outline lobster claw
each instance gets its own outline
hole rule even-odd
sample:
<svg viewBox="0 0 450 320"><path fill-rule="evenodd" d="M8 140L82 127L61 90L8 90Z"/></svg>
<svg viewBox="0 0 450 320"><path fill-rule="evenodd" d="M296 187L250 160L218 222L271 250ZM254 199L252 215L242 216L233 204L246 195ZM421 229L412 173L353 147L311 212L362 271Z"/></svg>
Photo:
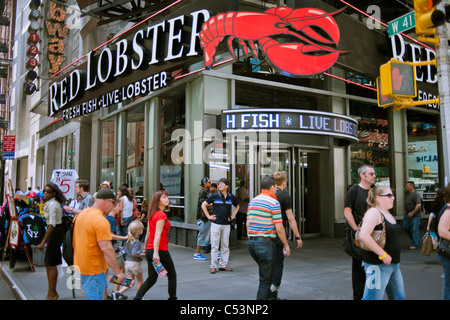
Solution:
<svg viewBox="0 0 450 320"><path fill-rule="evenodd" d="M336 49L340 37L339 30L336 22L332 16L338 12L328 13L316 8L307 8L293 9L286 7L269 9L266 13L274 14L279 16L288 24L286 33L294 38L290 43L282 43L278 42L276 37L273 38L269 36L258 41L271 64L282 74L292 76L307 76L323 72L328 69L335 63L339 56L340 51Z"/></svg>
<svg viewBox="0 0 450 320"><path fill-rule="evenodd" d="M315 46L307 45L300 43L281 44L278 42L269 38L266 38L259 41L269 61L275 68L279 72L284 75L293 77L298 76L308 76L320 73L328 69L334 65L339 56L339 51L335 50L326 54L320 55L314 55L317 49Z"/></svg>

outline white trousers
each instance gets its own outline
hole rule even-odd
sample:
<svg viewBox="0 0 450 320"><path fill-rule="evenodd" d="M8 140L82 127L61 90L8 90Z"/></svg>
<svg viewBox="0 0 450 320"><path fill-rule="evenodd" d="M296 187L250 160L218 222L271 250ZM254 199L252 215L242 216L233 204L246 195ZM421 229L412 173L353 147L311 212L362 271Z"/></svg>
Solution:
<svg viewBox="0 0 450 320"><path fill-rule="evenodd" d="M211 240L211 268L222 268L227 267L228 262L229 258L229 242L231 226L229 225L220 225L215 223L211 223L211 228L210 232ZM220 247L220 259L218 262L219 245Z"/></svg>

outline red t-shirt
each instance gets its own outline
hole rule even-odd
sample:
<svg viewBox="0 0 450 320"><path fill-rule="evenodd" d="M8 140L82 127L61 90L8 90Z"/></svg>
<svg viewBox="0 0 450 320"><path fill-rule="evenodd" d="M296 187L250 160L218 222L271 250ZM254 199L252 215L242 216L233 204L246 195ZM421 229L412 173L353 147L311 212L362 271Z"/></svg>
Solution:
<svg viewBox="0 0 450 320"><path fill-rule="evenodd" d="M149 240L146 249L154 249L154 241L155 235L156 225L159 220L165 220L165 222L161 236L159 247L159 250L168 251L168 250L170 223L166 215L163 211L159 210L154 213L148 223L149 233Z"/></svg>

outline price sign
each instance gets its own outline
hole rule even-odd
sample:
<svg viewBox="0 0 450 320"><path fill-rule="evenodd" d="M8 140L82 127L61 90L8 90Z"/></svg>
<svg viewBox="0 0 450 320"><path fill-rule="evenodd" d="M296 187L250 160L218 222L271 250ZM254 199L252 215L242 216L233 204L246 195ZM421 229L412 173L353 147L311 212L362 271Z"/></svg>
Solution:
<svg viewBox="0 0 450 320"><path fill-rule="evenodd" d="M76 180L78 179L78 175L76 171L71 169L55 169L52 173L51 182L55 183L62 192L65 195L66 199L76 199L75 186Z"/></svg>

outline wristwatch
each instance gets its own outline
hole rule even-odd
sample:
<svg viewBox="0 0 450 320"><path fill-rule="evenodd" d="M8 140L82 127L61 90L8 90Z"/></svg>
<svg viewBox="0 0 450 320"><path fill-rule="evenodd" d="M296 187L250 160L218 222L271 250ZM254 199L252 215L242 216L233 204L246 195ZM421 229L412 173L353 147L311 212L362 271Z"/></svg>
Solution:
<svg viewBox="0 0 450 320"><path fill-rule="evenodd" d="M301 240L302 240L301 237L295 237L295 239L296 241Z"/></svg>

